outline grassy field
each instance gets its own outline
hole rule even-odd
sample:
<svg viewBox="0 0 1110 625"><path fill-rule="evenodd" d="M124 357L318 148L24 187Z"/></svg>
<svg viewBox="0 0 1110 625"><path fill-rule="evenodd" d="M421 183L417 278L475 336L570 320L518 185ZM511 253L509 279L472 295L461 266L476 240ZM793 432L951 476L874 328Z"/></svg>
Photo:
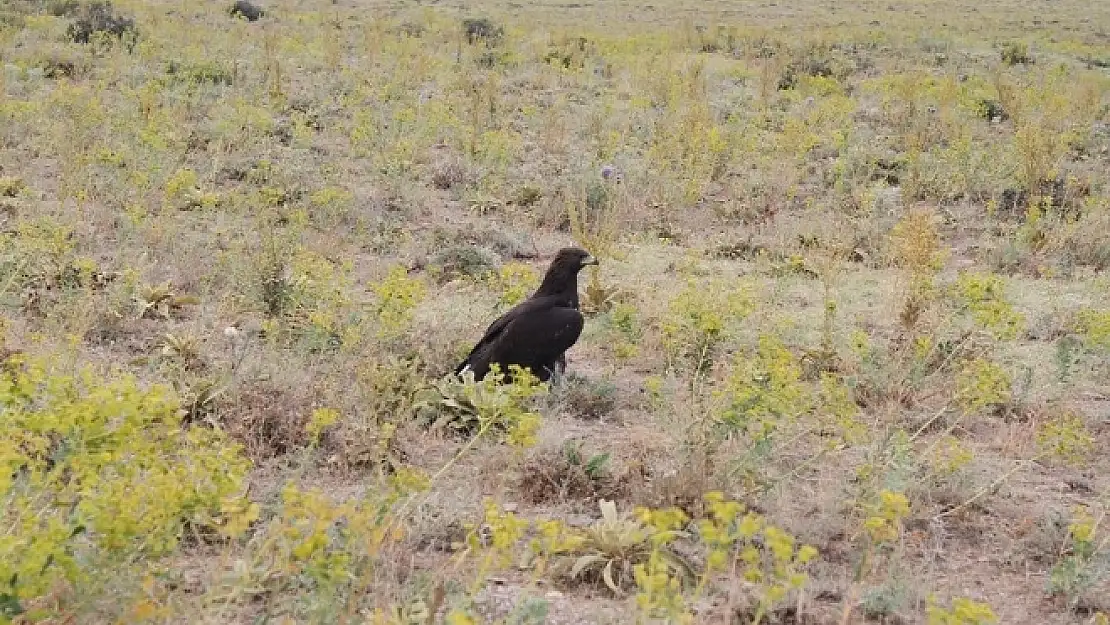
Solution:
<svg viewBox="0 0 1110 625"><path fill-rule="evenodd" d="M1085 0L781 1L392 2L267 0L260 20L230 15L230 2L14 0L0 4L0 546L0 623L769 623L1108 624L1110 616L1110 3ZM444 378L496 316L531 293L556 250L576 243L601 259L579 278L586 326L562 379L501 385Z"/></svg>

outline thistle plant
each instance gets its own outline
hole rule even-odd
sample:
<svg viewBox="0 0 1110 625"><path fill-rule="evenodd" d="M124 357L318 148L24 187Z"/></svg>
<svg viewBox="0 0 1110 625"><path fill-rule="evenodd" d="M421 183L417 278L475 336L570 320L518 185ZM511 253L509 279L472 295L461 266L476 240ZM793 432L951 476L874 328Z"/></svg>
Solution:
<svg viewBox="0 0 1110 625"><path fill-rule="evenodd" d="M581 540L573 549L575 556L566 574L572 579L580 577L591 577L602 580L612 593L620 595L634 578L639 582L644 567L654 559L654 568L664 568L676 579L689 582L693 575L691 567L683 558L667 548L668 544L685 535L678 529L684 517L678 511L660 512L648 517L646 511L641 511L637 520L627 514L619 516L613 501L602 500L598 503L603 516L579 535Z"/></svg>

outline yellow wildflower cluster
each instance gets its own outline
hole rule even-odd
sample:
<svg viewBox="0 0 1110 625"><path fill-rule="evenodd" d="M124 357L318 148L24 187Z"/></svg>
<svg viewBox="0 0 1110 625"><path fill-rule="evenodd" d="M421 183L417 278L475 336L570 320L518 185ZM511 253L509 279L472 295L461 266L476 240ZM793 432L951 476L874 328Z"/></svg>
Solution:
<svg viewBox="0 0 1110 625"><path fill-rule="evenodd" d="M1024 316L1015 309L1005 296L1003 280L998 276L993 274L962 272L953 287L954 293L958 300L971 314L976 323L1000 340L1014 340L1024 328Z"/></svg>
<svg viewBox="0 0 1110 625"><path fill-rule="evenodd" d="M880 494L880 499L877 505L873 506L870 514L864 523L865 530L874 543L889 543L897 539L901 532L902 526L902 520L910 513L910 504L904 494L887 490L883 490Z"/></svg>
<svg viewBox="0 0 1110 625"><path fill-rule="evenodd" d="M989 604L962 597L952 599L950 610L934 603L931 598L927 610L928 625L987 625L998 622L998 618L994 613Z"/></svg>
<svg viewBox="0 0 1110 625"><path fill-rule="evenodd" d="M1010 375L998 365L985 359L980 358L967 363L958 374L956 384L956 401L967 414L974 413L988 407L1003 404L1010 400L1012 383Z"/></svg>
<svg viewBox="0 0 1110 625"><path fill-rule="evenodd" d="M491 279L494 286L500 293L499 304L504 307L511 307L524 300L539 286L539 275L532 267L523 263L513 262L502 265L498 271Z"/></svg>
<svg viewBox="0 0 1110 625"><path fill-rule="evenodd" d="M1095 441L1081 415L1069 412L1042 424L1038 429L1036 436L1037 445L1040 452L1076 464L1081 464L1095 448Z"/></svg>
<svg viewBox="0 0 1110 625"><path fill-rule="evenodd" d="M0 593L24 599L36 597L61 580L78 584L135 561L137 555L161 555L174 550L187 523L202 527L222 525L237 507L249 512L239 496L249 463L221 433L207 428L182 429L178 401L162 385L143 390L134 378L101 379L86 369L72 376L54 371L45 361L11 358L0 380L0 498L6 502L0 519ZM235 534L245 529L243 522L224 524L223 531Z"/></svg>
<svg viewBox="0 0 1110 625"><path fill-rule="evenodd" d="M802 588L808 579L803 570L819 553L810 545L797 545L794 536L770 524L760 515L746 510L744 504L726 499L721 492L710 492L704 497L708 511L707 517L698 521L698 534L706 546L706 575L725 571L730 567L735 567L745 580L756 586L760 613L767 613L786 597L790 591Z"/></svg>
<svg viewBox="0 0 1110 625"><path fill-rule="evenodd" d="M1084 308L1078 312L1078 329L1089 344L1093 347L1099 347L1105 349L1110 349L1110 310L1099 310L1092 308Z"/></svg>
<svg viewBox="0 0 1110 625"><path fill-rule="evenodd" d="M754 302L747 289L729 289L717 284L703 285L689 279L684 288L669 302L667 310L661 322L661 331L664 350L672 367L684 362L692 363L694 370L699 371L705 368L711 360L715 346L726 338L729 324L744 320L754 309Z"/></svg>
<svg viewBox="0 0 1110 625"><path fill-rule="evenodd" d="M801 415L812 406L812 396L805 384L801 381L802 369L796 358L786 349L778 338L772 335L761 335L755 354L738 353L718 395L723 407L720 412L720 419L730 426L743 430L754 440L763 440L770 436L783 421L788 421Z"/></svg>
<svg viewBox="0 0 1110 625"><path fill-rule="evenodd" d="M403 266L393 266L385 278L373 286L373 290L378 299L377 309L378 333L379 338L395 338L406 331L416 308L427 296L427 287L420 279L410 277Z"/></svg>

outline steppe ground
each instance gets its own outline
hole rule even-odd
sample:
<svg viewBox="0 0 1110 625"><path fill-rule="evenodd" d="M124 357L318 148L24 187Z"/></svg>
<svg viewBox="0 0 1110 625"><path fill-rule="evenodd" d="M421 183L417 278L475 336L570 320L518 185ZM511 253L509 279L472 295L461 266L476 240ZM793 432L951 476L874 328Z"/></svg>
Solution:
<svg viewBox="0 0 1110 625"><path fill-rule="evenodd" d="M0 622L99 623L589 623L676 622L717 623L1106 623L1110 605L1110 172L1110 1L1042 0L407 2L265 0L260 20L229 15L230 2L13 0L0 7L0 349L5 355L0 532ZM587 325L563 375L549 389L442 381L495 317L531 292L557 249L582 244L602 261L579 279Z"/></svg>

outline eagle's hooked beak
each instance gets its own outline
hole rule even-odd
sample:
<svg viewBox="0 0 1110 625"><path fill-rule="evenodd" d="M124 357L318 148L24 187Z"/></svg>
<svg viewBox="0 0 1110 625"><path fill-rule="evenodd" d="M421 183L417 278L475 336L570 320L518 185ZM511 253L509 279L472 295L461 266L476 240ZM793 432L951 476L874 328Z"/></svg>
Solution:
<svg viewBox="0 0 1110 625"><path fill-rule="evenodd" d="M599 261L593 255L589 255L581 261L581 266L594 265L599 265Z"/></svg>

